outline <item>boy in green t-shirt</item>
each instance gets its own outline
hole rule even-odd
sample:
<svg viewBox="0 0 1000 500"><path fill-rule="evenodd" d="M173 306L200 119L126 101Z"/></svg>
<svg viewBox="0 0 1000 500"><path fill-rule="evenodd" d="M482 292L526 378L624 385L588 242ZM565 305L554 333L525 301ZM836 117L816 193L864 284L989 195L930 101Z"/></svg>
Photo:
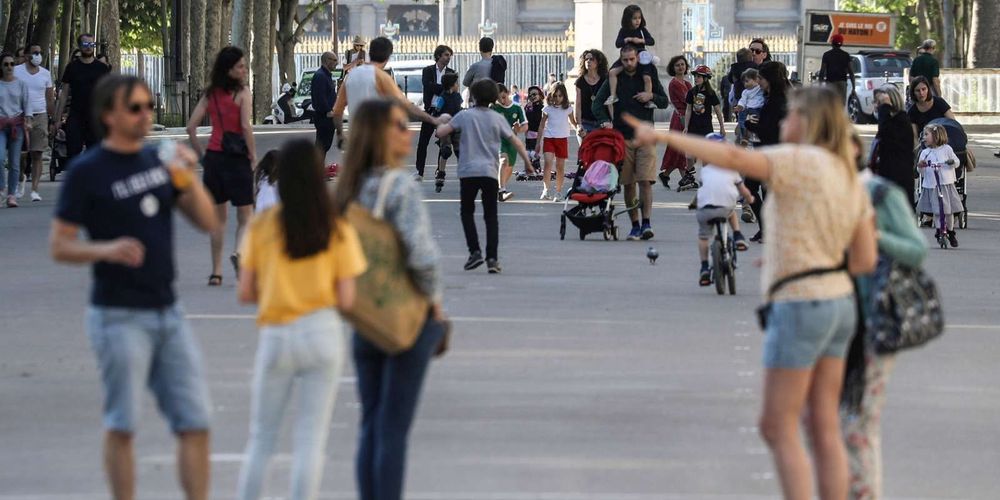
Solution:
<svg viewBox="0 0 1000 500"><path fill-rule="evenodd" d="M526 116L520 105L513 103L510 91L502 84L498 84L499 94L498 100L489 107L502 115L511 127L514 135L518 136L526 131L528 126ZM499 201L507 201L512 195L506 188L512 174L514 165L518 154L516 148L508 140L502 139L499 153L501 164L499 179L500 186ZM525 167L529 173L534 173L530 164Z"/></svg>

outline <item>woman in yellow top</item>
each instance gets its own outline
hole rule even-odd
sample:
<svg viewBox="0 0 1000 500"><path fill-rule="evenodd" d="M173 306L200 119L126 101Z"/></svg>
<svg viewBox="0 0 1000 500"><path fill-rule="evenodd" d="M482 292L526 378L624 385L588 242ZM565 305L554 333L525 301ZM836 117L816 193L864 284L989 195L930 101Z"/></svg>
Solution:
<svg viewBox="0 0 1000 500"><path fill-rule="evenodd" d="M238 499L259 499L267 463L276 443L283 415L295 392L298 411L294 425L294 451L290 498L303 500L316 498L321 478L325 446L344 357L343 321L337 311L348 311L354 302L356 277L363 273L367 265L356 232L333 207L325 184L322 158L311 141L297 140L286 144L279 152L278 187L281 202L260 214L252 221L242 244L238 294L241 302L258 304L257 324L261 330L253 381L250 435L239 480Z"/></svg>
<svg viewBox="0 0 1000 500"><path fill-rule="evenodd" d="M796 91L789 99L789 113L781 125L782 144L750 151L673 132L659 132L633 118L628 121L636 128L636 140L643 144L664 143L688 155L766 183L769 195L764 206L766 225L762 287L773 305L768 316L764 348L765 384L760 430L773 455L786 500L812 499L812 473L806 450L801 440L800 421L805 414L818 481L818 494L822 500L843 500L848 494L848 466L838 413L847 349L857 323L853 287L849 276L873 272L877 257L873 211L868 196L856 174L850 125L838 95L828 88L810 87ZM772 293L772 284L806 271L840 267L839 271L796 279Z"/></svg>

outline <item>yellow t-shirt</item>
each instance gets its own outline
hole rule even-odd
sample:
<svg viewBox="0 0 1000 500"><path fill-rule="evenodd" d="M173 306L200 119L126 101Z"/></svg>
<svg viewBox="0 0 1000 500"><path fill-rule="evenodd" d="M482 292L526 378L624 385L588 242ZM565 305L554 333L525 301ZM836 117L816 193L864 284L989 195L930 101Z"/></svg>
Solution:
<svg viewBox="0 0 1000 500"><path fill-rule="evenodd" d="M258 325L275 325L289 323L304 315L320 309L336 307L337 303L335 284L337 280L357 277L367 269L367 263L355 229L346 222L339 222L331 233L328 248L308 257L293 260L287 255L280 217L280 204L257 215L250 223L241 245L241 267L255 272L258 292Z"/></svg>
<svg viewBox="0 0 1000 500"><path fill-rule="evenodd" d="M812 269L834 267L843 264L845 252L853 239L854 232L864 217L872 217L873 211L867 191L856 177L848 174L848 166L827 150L815 146L790 144L759 149L769 159L770 170L764 207L764 265L762 271L762 291L766 294L772 283L783 277ZM853 287L847 272L840 272L805 278L790 283L779 290L772 300L818 300L838 298L852 293Z"/></svg>

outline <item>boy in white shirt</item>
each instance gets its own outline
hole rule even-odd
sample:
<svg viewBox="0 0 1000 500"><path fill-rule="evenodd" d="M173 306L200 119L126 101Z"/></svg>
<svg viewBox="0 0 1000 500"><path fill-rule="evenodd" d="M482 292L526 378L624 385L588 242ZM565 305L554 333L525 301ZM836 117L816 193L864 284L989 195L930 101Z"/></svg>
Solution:
<svg viewBox="0 0 1000 500"><path fill-rule="evenodd" d="M734 109L738 117L737 138L738 142L748 142L752 143L760 141L755 134L748 134L745 125L746 117L752 113L756 115L765 104L765 96L759 84L759 73L757 69L749 68L741 74L745 90Z"/></svg>
<svg viewBox="0 0 1000 500"><path fill-rule="evenodd" d="M24 81L28 88L29 109L25 110L26 114L32 116L32 126L27 132L30 138L28 147L29 167L21 170L22 182L26 172L30 171L32 184L31 193L31 200L35 202L43 200L38 191L42 167L42 154L48 145L49 125L49 117L54 111L54 93L52 77L49 71L41 66L43 59L42 48L38 45L33 45L28 48L27 58L25 63L14 68L14 77L19 80ZM23 194L23 181L16 194L19 199Z"/></svg>
<svg viewBox="0 0 1000 500"><path fill-rule="evenodd" d="M738 251L746 251L748 247L746 240L740 230L739 221L734 209L741 195L747 203L753 203L754 197L744 185L739 173L706 163L701 170L701 186L698 190L696 199L697 203L696 217L698 224L698 247L701 263L699 284L704 287L711 284L711 269L708 262L709 241L713 236L713 226L708 222L718 218L727 218L733 230L734 245ZM725 140L721 135L715 133L705 136L711 140Z"/></svg>

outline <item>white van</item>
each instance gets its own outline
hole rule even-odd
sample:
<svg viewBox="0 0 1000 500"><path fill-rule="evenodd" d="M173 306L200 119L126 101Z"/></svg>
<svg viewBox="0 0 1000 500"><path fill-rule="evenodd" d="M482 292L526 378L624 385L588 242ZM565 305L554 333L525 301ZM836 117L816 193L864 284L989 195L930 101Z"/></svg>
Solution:
<svg viewBox="0 0 1000 500"><path fill-rule="evenodd" d="M423 68L435 64L434 60L414 60L396 61L390 60L385 69L394 77L396 83L406 96L408 100L423 109L423 95L422 72Z"/></svg>

